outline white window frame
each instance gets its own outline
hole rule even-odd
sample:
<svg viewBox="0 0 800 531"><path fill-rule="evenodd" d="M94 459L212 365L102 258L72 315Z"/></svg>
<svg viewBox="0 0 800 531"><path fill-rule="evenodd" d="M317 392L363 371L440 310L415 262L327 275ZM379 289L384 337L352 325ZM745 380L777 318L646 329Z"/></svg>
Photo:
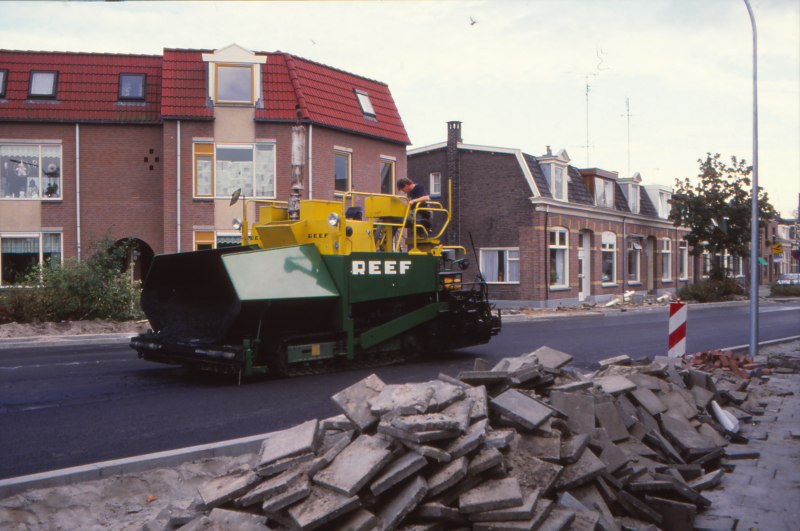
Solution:
<svg viewBox="0 0 800 531"><path fill-rule="evenodd" d="M0 271L2 271L2 239L7 239L14 238L23 239L38 238L38 266L44 263L44 252L43 247L44 239L44 235L55 234L59 234L59 251L60 259L59 264L63 264L64 260L64 240L63 233L59 231L47 231L43 232L17 233L9 233L0 232ZM0 273L0 287L12 287L17 284L4 284Z"/></svg>
<svg viewBox="0 0 800 531"><path fill-rule="evenodd" d="M569 180L568 171L569 167L564 165L558 164L554 162L539 163L551 192L552 198L559 201L568 202L568 184ZM557 168L562 171L562 180L560 189L559 191L555 185L555 177Z"/></svg>
<svg viewBox="0 0 800 531"><path fill-rule="evenodd" d="M595 181L594 185L595 191L595 205L599 207L614 209L615 207L615 188L613 180L600 177L595 177ZM602 191L599 190L598 184L602 184ZM607 193L610 191L610 198ZM610 188L606 185L610 185Z"/></svg>
<svg viewBox="0 0 800 531"><path fill-rule="evenodd" d="M506 274L503 281L495 280L485 280L489 284L519 284L519 279L511 281L507 280L508 274L510 270L509 262L515 262L520 263L519 251L519 247L493 247L491 248L479 248L481 269L482 274L486 272L486 264L487 260L486 255L491 252L496 254L502 251L504 254L504 271ZM517 252L517 258L509 258L509 251ZM520 265L517 268L518 275L520 271Z"/></svg>
<svg viewBox="0 0 800 531"><path fill-rule="evenodd" d="M31 70L29 79L28 94L28 98L33 99L51 99L55 100L57 97L59 72L55 70ZM33 93L34 84L37 76L43 74L53 74L52 84L49 93L40 93L42 92Z"/></svg>
<svg viewBox="0 0 800 531"><path fill-rule="evenodd" d="M36 179L37 196L32 198L26 190L26 197L0 197L0 201L5 200L9 200L22 201L26 200L45 201L59 201L63 200L64 194L63 183L64 185L64 163L63 148L61 143L33 143L27 142L1 142L0 146L36 147L38 150L38 155L36 158L38 171L39 175ZM58 193L55 197L46 197L46 187L43 187L43 179L48 178L44 174L44 170L41 166L43 147L57 147L59 150L60 167L58 168L59 176L57 181ZM13 169L0 167L0 172L13 171ZM33 179L33 177L26 177L26 179ZM2 182L0 179L0 187Z"/></svg>
<svg viewBox="0 0 800 531"><path fill-rule="evenodd" d="M430 174L430 185L429 189L431 197L437 197L441 196L441 172L434 172Z"/></svg>
<svg viewBox="0 0 800 531"><path fill-rule="evenodd" d="M607 280L602 280L602 287L611 287L618 286L617 279L617 256L616 233L608 231L602 233L601 238L601 280L603 276L603 271L602 267L605 263L605 253L611 253L613 263L612 266L612 277Z"/></svg>
<svg viewBox="0 0 800 531"><path fill-rule="evenodd" d="M678 260L683 269L684 275L680 276L680 266L678 273L679 275L678 280L689 280L688 242L685 240L680 240L679 243L678 254L679 252Z"/></svg>
<svg viewBox="0 0 800 531"><path fill-rule="evenodd" d="M628 267L628 271L625 272L628 285L642 285L641 276L641 257L642 251L641 238L630 238L628 241L627 251ZM636 265L635 274L635 278L631 279L630 276L631 252L635 257Z"/></svg>
<svg viewBox="0 0 800 531"><path fill-rule="evenodd" d="M214 67L214 102L217 104L240 105L246 105L251 106L255 104L257 91L256 82L258 78L255 70L256 64L229 63L213 63ZM250 100L224 100L219 97L219 68L250 68Z"/></svg>
<svg viewBox="0 0 800 531"><path fill-rule="evenodd" d="M548 280L548 284L550 291L555 291L571 289L569 283L569 230L563 227L554 227L549 230L548 243L548 247L550 251L548 254L548 269L549 275ZM551 283L552 273L553 272L551 255L553 250L557 251L563 251L564 273L563 282L555 284ZM555 244L552 242L555 234Z"/></svg>
<svg viewBox="0 0 800 531"><path fill-rule="evenodd" d="M384 193L382 187L383 171L383 165L388 163L391 167L391 183L390 190L387 195L396 195L396 161L383 156L381 156L379 165L381 172L379 186L381 193Z"/></svg>
<svg viewBox="0 0 800 531"><path fill-rule="evenodd" d="M629 183L628 186L628 202L631 213L635 214L639 213L640 206L639 195L639 188L637 184Z"/></svg>
<svg viewBox="0 0 800 531"><path fill-rule="evenodd" d="M217 164L218 160L217 153L218 148L241 148L250 147L252 150L252 155L253 173L252 178L253 196L248 195L247 198L266 199L275 199L277 195L277 147L276 142L262 142L240 144L197 141L193 143L192 173L193 177L193 198L212 199L230 198L230 194L216 195L217 187ZM271 195L256 195L257 185L257 178L256 157L258 146L271 146L273 154L272 161L273 190ZM211 156L211 195L199 195L197 189L197 163L198 157ZM213 152L201 151L196 150L198 146L207 146L213 144Z"/></svg>
<svg viewBox="0 0 800 531"><path fill-rule="evenodd" d="M672 282L672 240L668 238L661 238L661 248L662 282Z"/></svg>

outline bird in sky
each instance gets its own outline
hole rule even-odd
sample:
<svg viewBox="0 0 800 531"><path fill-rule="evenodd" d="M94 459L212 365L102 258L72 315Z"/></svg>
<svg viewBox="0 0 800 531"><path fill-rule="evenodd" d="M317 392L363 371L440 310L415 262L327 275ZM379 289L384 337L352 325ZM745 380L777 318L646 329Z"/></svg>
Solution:
<svg viewBox="0 0 800 531"><path fill-rule="evenodd" d="M313 40L311 40L313 46L314 45L317 43Z"/></svg>
<svg viewBox="0 0 800 531"><path fill-rule="evenodd" d="M473 25L477 23L476 19L475 21L470 15L470 21L471 21L470 25Z"/></svg>

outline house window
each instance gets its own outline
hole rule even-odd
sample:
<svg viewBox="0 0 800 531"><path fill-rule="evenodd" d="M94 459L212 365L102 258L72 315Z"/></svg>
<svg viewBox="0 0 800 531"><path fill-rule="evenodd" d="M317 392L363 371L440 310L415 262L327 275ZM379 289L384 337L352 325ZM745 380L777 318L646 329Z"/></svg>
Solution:
<svg viewBox="0 0 800 531"><path fill-rule="evenodd" d="M62 263L61 234L57 233L41 233L39 234L13 235L3 236L0 240L0 285L14 285L22 282L23 277L35 271L36 268L40 263L53 268Z"/></svg>
<svg viewBox="0 0 800 531"><path fill-rule="evenodd" d="M549 250L550 256L549 285L552 287L567 287L569 282L569 248L568 231L563 228L554 228L550 230Z"/></svg>
<svg viewBox="0 0 800 531"><path fill-rule="evenodd" d="M684 239L679 242L679 255L678 260L679 276L678 274L679 279L684 280L688 279L688 244Z"/></svg>
<svg viewBox="0 0 800 531"><path fill-rule="evenodd" d="M240 188L244 197L275 198L275 146L271 144L248 144L240 145L218 144L195 144L195 197L229 197L236 190Z"/></svg>
<svg viewBox="0 0 800 531"><path fill-rule="evenodd" d="M496 283L519 283L519 248L501 249L480 249L481 271L487 282Z"/></svg>
<svg viewBox="0 0 800 531"><path fill-rule="evenodd" d="M234 247L242 245L242 234L216 234L216 248Z"/></svg>
<svg viewBox="0 0 800 531"><path fill-rule="evenodd" d="M598 178L595 178L595 196L596 206L607 208L614 208L614 182L610 180Z"/></svg>
<svg viewBox="0 0 800 531"><path fill-rule="evenodd" d="M394 161L382 160L380 161L381 173L381 194L393 194L395 190L395 183L394 172L395 165Z"/></svg>
<svg viewBox="0 0 800 531"><path fill-rule="evenodd" d="M565 174L565 168L551 163L544 163L540 165L551 191L553 198L560 200L566 200L567 194L567 180Z"/></svg>
<svg viewBox="0 0 800 531"><path fill-rule="evenodd" d="M55 98L57 93L57 87L58 71L39 71L33 70L30 75L30 81L28 95L29 98Z"/></svg>
<svg viewBox="0 0 800 531"><path fill-rule="evenodd" d="M120 100L145 100L146 74L120 74L119 79L119 89L118 96Z"/></svg>
<svg viewBox="0 0 800 531"><path fill-rule="evenodd" d="M6 89L8 73L8 69L0 69L0 98L4 98L6 94Z"/></svg>
<svg viewBox="0 0 800 531"><path fill-rule="evenodd" d="M671 197L671 194L664 192L659 192L660 208L663 218L669 218L670 208L669 201Z"/></svg>
<svg viewBox="0 0 800 531"><path fill-rule="evenodd" d="M640 264L642 247L640 242L630 239L628 242L628 282L641 282L640 273Z"/></svg>
<svg viewBox="0 0 800 531"><path fill-rule="evenodd" d="M671 240L667 239L662 239L661 259L662 265L662 280L671 280L672 275L671 272Z"/></svg>
<svg viewBox="0 0 800 531"><path fill-rule="evenodd" d="M253 65L225 65L217 64L215 72L216 85L215 90L215 101L218 103L228 103L253 104Z"/></svg>
<svg viewBox="0 0 800 531"><path fill-rule="evenodd" d="M441 196L441 173L430 173L430 196Z"/></svg>
<svg viewBox="0 0 800 531"><path fill-rule="evenodd" d="M702 257L702 273L703 277L708 277L710 270L710 255L708 251L704 251Z"/></svg>
<svg viewBox="0 0 800 531"><path fill-rule="evenodd" d="M62 164L61 145L13 144L0 144L0 198L6 199L61 198L61 168Z"/></svg>
<svg viewBox="0 0 800 531"><path fill-rule="evenodd" d="M616 284L616 234L612 232L604 232L602 235L601 252L602 270L602 282L605 284Z"/></svg>
<svg viewBox="0 0 800 531"><path fill-rule="evenodd" d="M631 213L635 214L639 213L639 191L638 186L634 184L630 184L628 187L628 201Z"/></svg>
<svg viewBox="0 0 800 531"><path fill-rule="evenodd" d="M370 116L374 117L377 116L371 103L369 95L365 92L359 90L355 90L355 92L363 113Z"/></svg>
<svg viewBox="0 0 800 531"><path fill-rule="evenodd" d="M195 245L195 250L207 250L215 248L215 233L212 231L197 231L194 233Z"/></svg>
<svg viewBox="0 0 800 531"><path fill-rule="evenodd" d="M346 192L351 189L350 174L350 154L343 152L334 152L334 190L337 192Z"/></svg>

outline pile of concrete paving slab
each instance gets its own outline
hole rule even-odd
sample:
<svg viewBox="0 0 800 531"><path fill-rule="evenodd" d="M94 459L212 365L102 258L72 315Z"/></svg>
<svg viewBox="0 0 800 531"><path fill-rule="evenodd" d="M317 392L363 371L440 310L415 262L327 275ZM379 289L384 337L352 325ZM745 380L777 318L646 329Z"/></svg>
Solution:
<svg viewBox="0 0 800 531"><path fill-rule="evenodd" d="M144 526L144 531L248 530L415 531L472 530L476 531L649 530L735 529L734 519L703 517L701 512L712 503L701 492L716 487L734 459L752 458L737 423L758 412L759 404L746 395L748 381L715 381L710 374L683 368L679 359L657 358L663 363L619 357L601 362L601 370L587 376L565 368L573 357L545 346L526 355L504 359L493 368L477 359L475 370L422 383L387 385L373 374L332 397L342 414L322 421L312 420L266 438L253 465L213 479L200 489L200 502L193 518L166 512Z"/></svg>

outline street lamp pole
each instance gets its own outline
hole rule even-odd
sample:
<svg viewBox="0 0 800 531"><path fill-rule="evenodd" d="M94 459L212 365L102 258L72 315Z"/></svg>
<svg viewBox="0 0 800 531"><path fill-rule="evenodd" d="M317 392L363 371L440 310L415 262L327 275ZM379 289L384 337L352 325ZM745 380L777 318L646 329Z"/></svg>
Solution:
<svg viewBox="0 0 800 531"><path fill-rule="evenodd" d="M753 160L752 183L751 240L750 281L750 332L749 355L755 357L758 353L758 269L759 265L758 260L761 250L759 243L758 170L758 125L757 92L757 37L756 24L752 8L748 0L744 0L751 20L753 40Z"/></svg>

